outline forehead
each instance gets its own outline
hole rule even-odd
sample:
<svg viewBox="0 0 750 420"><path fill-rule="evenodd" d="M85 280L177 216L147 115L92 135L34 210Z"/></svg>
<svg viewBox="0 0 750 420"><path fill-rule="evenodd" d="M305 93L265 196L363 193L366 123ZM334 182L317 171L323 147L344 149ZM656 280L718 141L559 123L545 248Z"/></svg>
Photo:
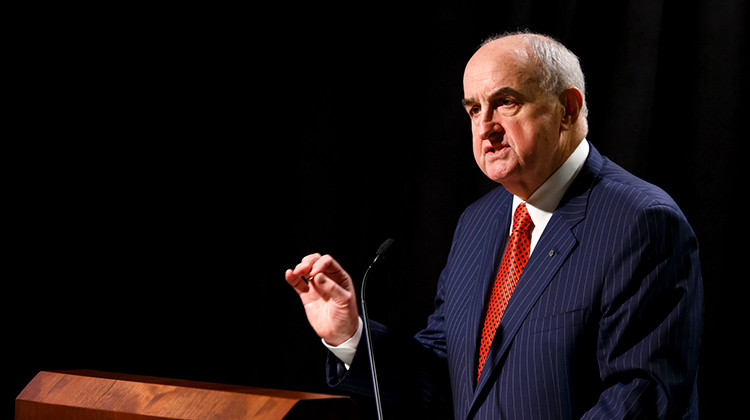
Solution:
<svg viewBox="0 0 750 420"><path fill-rule="evenodd" d="M535 78L532 64L525 47L517 42L501 39L481 47L469 61L466 67L463 81L465 98L479 98L504 87L508 87L521 91L535 90L538 86L538 82Z"/></svg>

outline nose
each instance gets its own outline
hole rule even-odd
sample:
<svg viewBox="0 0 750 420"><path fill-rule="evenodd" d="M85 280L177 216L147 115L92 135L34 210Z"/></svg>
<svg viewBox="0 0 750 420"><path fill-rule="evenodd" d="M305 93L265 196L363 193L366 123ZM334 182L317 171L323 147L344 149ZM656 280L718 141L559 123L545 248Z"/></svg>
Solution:
<svg viewBox="0 0 750 420"><path fill-rule="evenodd" d="M487 140L498 133L502 133L504 129L498 118L494 109L487 109L478 116L478 121L477 134L481 140Z"/></svg>

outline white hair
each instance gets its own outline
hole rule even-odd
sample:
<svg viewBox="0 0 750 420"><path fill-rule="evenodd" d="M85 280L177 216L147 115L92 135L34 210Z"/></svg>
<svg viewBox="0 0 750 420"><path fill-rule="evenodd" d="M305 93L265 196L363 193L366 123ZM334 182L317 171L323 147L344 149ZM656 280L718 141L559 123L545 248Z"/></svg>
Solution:
<svg viewBox="0 0 750 420"><path fill-rule="evenodd" d="M588 114L588 110L585 98L585 81L578 57L557 40L545 35L523 31L521 32L509 32L493 36L483 41L480 47L499 39L511 36L520 37L527 45L530 58L538 62L537 70L541 88L548 94L556 97L569 87L575 87L580 91L583 98L583 103L580 116L585 120Z"/></svg>

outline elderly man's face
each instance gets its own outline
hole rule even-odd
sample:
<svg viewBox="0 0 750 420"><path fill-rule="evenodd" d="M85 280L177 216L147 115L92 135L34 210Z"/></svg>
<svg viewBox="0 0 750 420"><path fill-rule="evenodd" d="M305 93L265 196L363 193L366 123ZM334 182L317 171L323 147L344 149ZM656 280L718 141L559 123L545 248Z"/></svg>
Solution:
<svg viewBox="0 0 750 420"><path fill-rule="evenodd" d="M512 193L526 200L568 157L561 142L561 121L565 108L557 98L551 98L540 89L539 81L535 79L532 65L518 39L511 37L495 41L480 48L467 65L464 76L464 105L471 119L474 157L481 170L491 179L502 184Z"/></svg>

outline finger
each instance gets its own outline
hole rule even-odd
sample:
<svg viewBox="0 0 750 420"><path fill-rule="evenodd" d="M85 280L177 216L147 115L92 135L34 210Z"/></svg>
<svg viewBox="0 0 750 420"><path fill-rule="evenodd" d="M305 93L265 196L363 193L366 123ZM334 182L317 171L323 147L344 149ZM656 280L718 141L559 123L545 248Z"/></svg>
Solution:
<svg viewBox="0 0 750 420"><path fill-rule="evenodd" d="M324 274L320 273L314 277L314 280L310 282L311 287L315 289L322 298L327 300L330 299L342 306L350 304L351 293L335 281Z"/></svg>
<svg viewBox="0 0 750 420"><path fill-rule="evenodd" d="M318 253L314 253L316 254L311 254L304 257L298 265L294 268L293 273L298 276L308 274L311 272L313 266L322 256Z"/></svg>
<svg viewBox="0 0 750 420"><path fill-rule="evenodd" d="M310 274L314 276L319 273L323 273L331 280L337 283L341 284L349 279L349 275L334 258L329 255L324 255L316 260L311 268Z"/></svg>
<svg viewBox="0 0 750 420"><path fill-rule="evenodd" d="M285 278L288 284L293 287L295 291L299 294L305 293L309 291L309 287L307 283L302 279L300 275L295 275L292 269L287 269L285 273Z"/></svg>

